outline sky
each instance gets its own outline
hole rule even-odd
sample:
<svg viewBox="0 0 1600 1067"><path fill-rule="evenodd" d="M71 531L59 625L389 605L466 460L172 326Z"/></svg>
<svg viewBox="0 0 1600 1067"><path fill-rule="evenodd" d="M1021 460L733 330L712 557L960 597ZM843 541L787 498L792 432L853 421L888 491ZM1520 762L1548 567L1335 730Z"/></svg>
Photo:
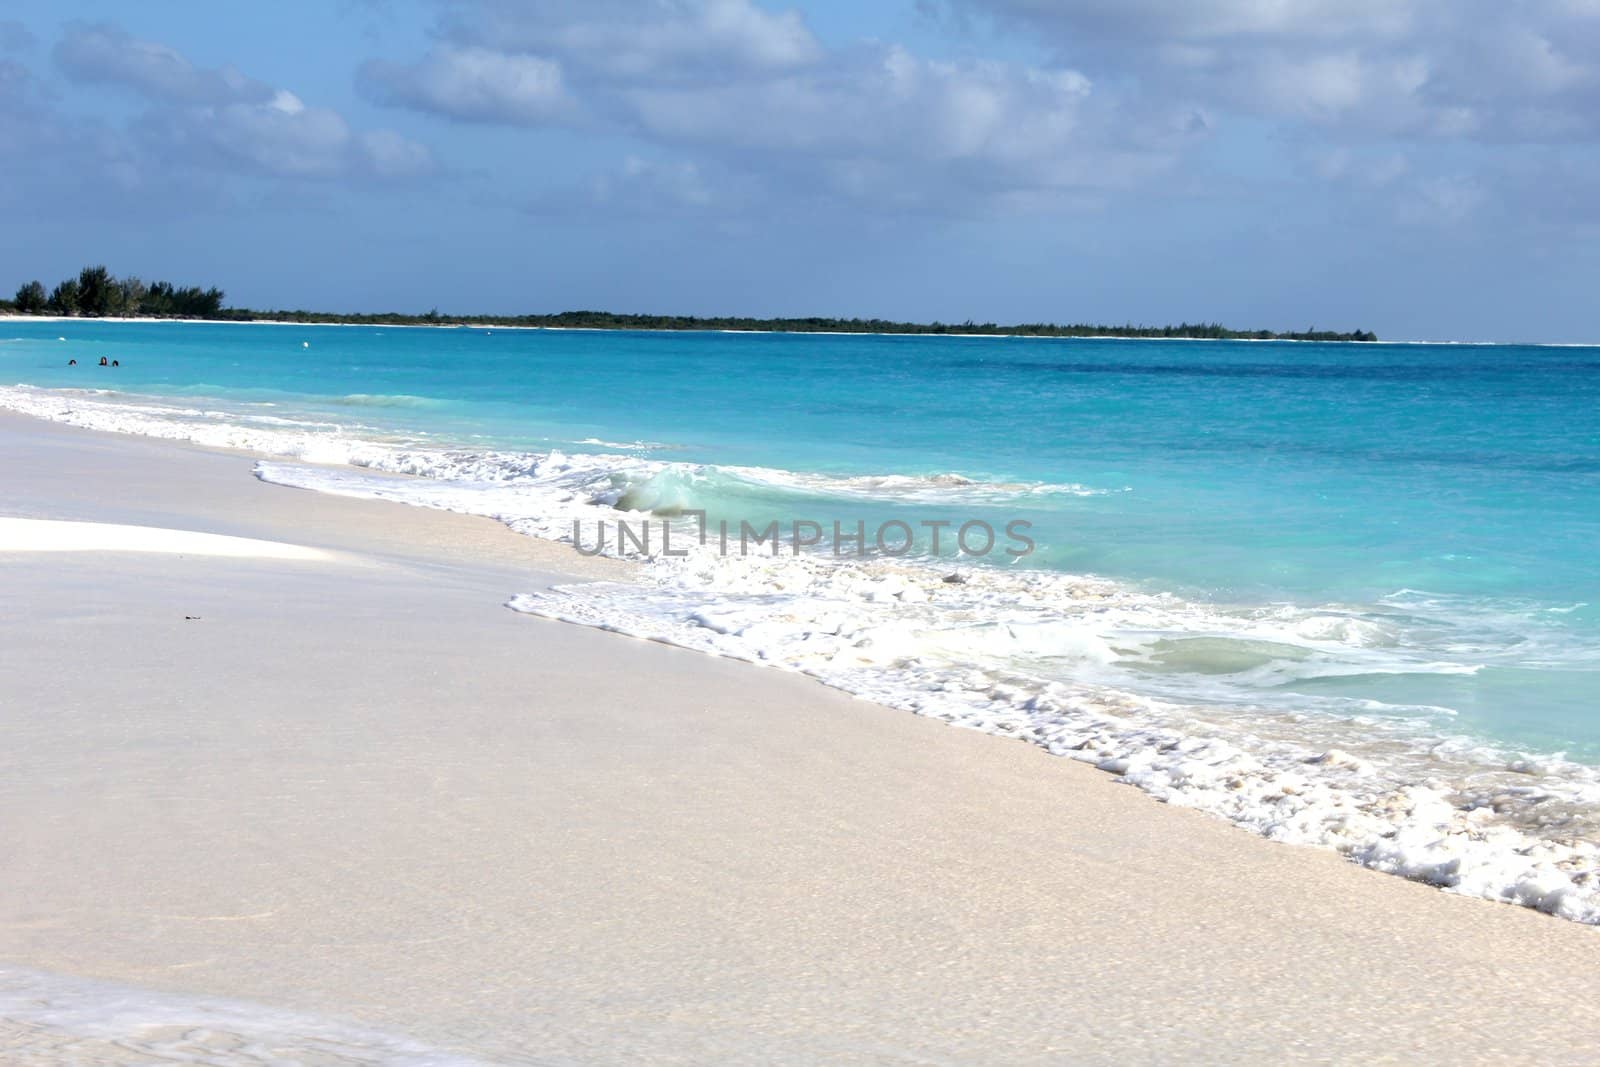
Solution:
<svg viewBox="0 0 1600 1067"><path fill-rule="evenodd" d="M90 262L144 278L222 287L233 305L346 311L547 312L581 308L654 313L859 316L946 322L1222 322L1238 328L1375 329L1383 338L1600 342L1600 317L1589 313L1600 257L1600 0L578 0L282 0L267 4L6 0L0 25L0 290L36 277L50 285Z"/></svg>

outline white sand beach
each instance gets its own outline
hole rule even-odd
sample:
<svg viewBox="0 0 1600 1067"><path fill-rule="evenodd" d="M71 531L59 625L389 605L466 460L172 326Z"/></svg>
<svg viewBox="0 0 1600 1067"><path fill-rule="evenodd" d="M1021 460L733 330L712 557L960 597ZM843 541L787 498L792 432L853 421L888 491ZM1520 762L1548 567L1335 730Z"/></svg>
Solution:
<svg viewBox="0 0 1600 1067"><path fill-rule="evenodd" d="M0 415L0 521L0 557L0 1062L322 1062L965 1064L1222 1061L1585 1063L1600 1057L1600 931L1366 871L1327 852L1270 843L1194 812L1166 806L1078 762L850 698L802 677L510 612L511 594L626 570L470 517L263 485L244 455L73 429Z"/></svg>

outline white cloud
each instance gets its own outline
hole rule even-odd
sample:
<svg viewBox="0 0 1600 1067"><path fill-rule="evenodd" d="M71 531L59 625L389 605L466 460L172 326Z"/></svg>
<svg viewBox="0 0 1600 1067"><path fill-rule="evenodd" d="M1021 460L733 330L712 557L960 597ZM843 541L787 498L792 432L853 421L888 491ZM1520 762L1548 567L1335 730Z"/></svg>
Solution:
<svg viewBox="0 0 1600 1067"><path fill-rule="evenodd" d="M825 49L795 12L772 12L745 0L666 0L629 4L600 0L582 5L486 3L456 7L441 31L445 40L415 64L375 62L364 67L364 82L377 98L450 118L528 126L562 118L598 131L636 135L671 155L692 152L724 173L760 176L767 184L813 195L858 198L905 208L981 212L1025 194L1035 208L1051 196L1125 187L1168 165L1181 145L1206 131L1192 108L1152 109L1095 87L1083 73L1069 68L983 60L932 61L896 46L868 43ZM542 77L485 77L482 72L547 71Z"/></svg>
<svg viewBox="0 0 1600 1067"><path fill-rule="evenodd" d="M729 207L727 192L717 193L700 167L692 162L651 160L630 155L614 170L595 174L575 186L555 189L534 197L527 206L532 214L565 216L578 209L585 218L596 212L608 217L658 218L667 215L695 214Z"/></svg>
<svg viewBox="0 0 1600 1067"><path fill-rule="evenodd" d="M376 61L365 64L358 75L362 87L378 101L470 121L538 125L570 118L575 113L575 103L566 91L560 64L550 59L526 54L508 54L479 46L446 46L434 49L416 64L396 64Z"/></svg>
<svg viewBox="0 0 1600 1067"><path fill-rule="evenodd" d="M1383 188L1407 177L1411 171L1411 162L1404 153L1392 152L1373 154L1360 154L1347 147L1313 147L1302 154L1302 161L1313 175L1323 180L1344 182L1368 188Z"/></svg>
<svg viewBox="0 0 1600 1067"><path fill-rule="evenodd" d="M1495 54L1501 61L1503 76L1520 78L1525 89L1533 93L1556 94L1595 85L1596 67L1581 63L1562 53L1549 38L1528 27L1515 27L1498 39Z"/></svg>
<svg viewBox="0 0 1600 1067"><path fill-rule="evenodd" d="M0 208L13 218L39 213L44 204L66 217L124 216L133 202L142 214L158 214L180 203L192 207L206 198L206 191L183 174L143 150L133 139L94 116L69 114L59 110L59 101L24 66L0 59L0 168L5 170L8 179L0 184Z"/></svg>
<svg viewBox="0 0 1600 1067"><path fill-rule="evenodd" d="M1403 0L1071 0L983 0L975 5L1008 17L1103 36L1193 40L1213 40L1243 35L1330 38L1353 35L1384 36L1405 32L1414 23L1413 3Z"/></svg>
<svg viewBox="0 0 1600 1067"><path fill-rule="evenodd" d="M357 139L358 159L375 175L382 178L403 178L429 174L435 169L435 160L427 147L387 129L358 134Z"/></svg>
<svg viewBox="0 0 1600 1067"><path fill-rule="evenodd" d="M448 37L459 42L518 52L538 52L568 56L584 67L611 77L638 80L667 80L710 72L719 75L790 70L818 61L824 52L797 11L771 12L747 0L588 0L580 5L553 0L483 0L457 15L447 26Z"/></svg>
<svg viewBox="0 0 1600 1067"><path fill-rule="evenodd" d="M1020 27L1093 71L1101 65L1138 79L1151 94L1192 100L1233 112L1309 122L1354 136L1397 136L1489 142L1600 139L1600 6L1590 0L1205 0L948 0L958 11L987 13L1005 26Z"/></svg>
<svg viewBox="0 0 1600 1067"><path fill-rule="evenodd" d="M172 142L203 151L210 150L253 171L287 177L330 178L348 173L358 162L359 149L345 120L335 112L324 108L308 108L290 93L280 93L264 105L238 103L225 105L201 116L186 115L166 128Z"/></svg>
<svg viewBox="0 0 1600 1067"><path fill-rule="evenodd" d="M1268 51L1229 72L1217 85L1224 101L1233 110L1249 110L1330 127L1355 123L1386 131L1431 130L1438 132L1461 132L1473 122L1470 111L1425 106L1420 98L1431 77L1427 59L1414 54L1371 58L1352 48L1300 57Z"/></svg>
<svg viewBox="0 0 1600 1067"><path fill-rule="evenodd" d="M179 52L160 43L138 40L118 25L70 23L54 51L55 61L69 76L80 82L123 85L149 98L182 104L213 105L244 100L262 100L271 98L271 87L247 78L234 68L198 69Z"/></svg>
<svg viewBox="0 0 1600 1067"><path fill-rule="evenodd" d="M428 149L391 131L356 133L336 110L306 104L293 92L247 77L232 67L198 68L179 52L159 43L139 40L113 24L71 24L53 52L58 65L69 77L81 82L120 85L148 101L152 108L132 126L132 133L171 162L186 162L274 177L323 179L363 175L385 178L418 175L433 168Z"/></svg>
<svg viewBox="0 0 1600 1067"><path fill-rule="evenodd" d="M1363 187L1414 218L1464 218L1501 193L1505 183L1472 177L1488 163L1431 156L1424 145L1564 144L1600 140L1600 36L1597 0L1133 0L924 0L919 6L1024 32L1046 60L933 59L890 43L822 43L797 11L746 0L450 0L429 52L413 63L370 63L364 82L380 100L453 119L526 126L566 123L595 133L633 137L641 155L692 160L713 202L753 203L781 195L789 203L854 200L882 210L969 214L1075 207L1155 184L1214 129L1264 119L1288 173L1305 146L1362 148L1355 158L1407 161L1375 165L1391 177ZM1191 184L1207 181L1203 167L1182 172ZM738 197L723 195L733 181L745 182ZM633 189L626 176L603 179Z"/></svg>
<svg viewBox="0 0 1600 1067"><path fill-rule="evenodd" d="M758 157L770 166L803 170L814 168L835 182L843 194L871 195L874 184L892 185L898 194L960 182L964 165L985 173L968 175L989 188L1119 184L1123 175L1098 167L1108 150L1107 111L1088 115L1092 97L1090 82L1075 72L1042 70L1006 64L930 62L893 47L879 54L858 53L812 70L749 84L626 88L618 95L624 120L660 142L691 145L737 157Z"/></svg>
<svg viewBox="0 0 1600 1067"><path fill-rule="evenodd" d="M647 189L681 204L705 207L712 203L713 197L697 165L686 162L662 163L631 157L625 160L619 176L599 178L592 186L594 197L602 203L626 200L633 190Z"/></svg>
<svg viewBox="0 0 1600 1067"><path fill-rule="evenodd" d="M1453 226L1460 224L1479 209L1486 199L1486 192L1480 180L1474 177L1459 175L1428 177L1408 185L1396 203L1396 216L1399 222L1414 225Z"/></svg>

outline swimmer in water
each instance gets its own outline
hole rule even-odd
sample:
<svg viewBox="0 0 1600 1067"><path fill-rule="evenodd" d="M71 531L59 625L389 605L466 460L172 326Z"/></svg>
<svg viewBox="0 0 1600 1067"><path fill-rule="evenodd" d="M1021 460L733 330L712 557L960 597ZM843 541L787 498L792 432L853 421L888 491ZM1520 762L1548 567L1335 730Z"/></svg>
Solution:
<svg viewBox="0 0 1600 1067"><path fill-rule="evenodd" d="M69 359L68 366L74 366L78 364L75 358L73 359Z"/></svg>
<svg viewBox="0 0 1600 1067"><path fill-rule="evenodd" d="M108 365L108 361L106 357L101 357L99 361L99 366L104 367Z"/></svg>

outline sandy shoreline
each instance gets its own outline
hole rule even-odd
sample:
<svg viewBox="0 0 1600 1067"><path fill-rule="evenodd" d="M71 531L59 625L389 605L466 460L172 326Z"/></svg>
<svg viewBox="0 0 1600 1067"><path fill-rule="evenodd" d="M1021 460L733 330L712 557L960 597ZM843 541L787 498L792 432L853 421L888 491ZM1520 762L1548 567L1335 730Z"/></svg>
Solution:
<svg viewBox="0 0 1600 1067"><path fill-rule="evenodd" d="M1589 1007L1600 995L1597 930L1367 872L1329 853L1272 844L1192 812L1163 806L1091 769L1032 748L857 701L806 679L511 613L504 599L604 565L477 518L265 486L240 454L83 431L0 414L0 516L144 525L294 544L338 554L334 563L113 553L0 553L0 694L8 737L0 765L0 963L181 994L228 997L402 1033L437 1048L499 1062L1023 1063L1238 1059L1586 1061L1600 1054ZM24 1041L0 1017L0 1059Z"/></svg>

